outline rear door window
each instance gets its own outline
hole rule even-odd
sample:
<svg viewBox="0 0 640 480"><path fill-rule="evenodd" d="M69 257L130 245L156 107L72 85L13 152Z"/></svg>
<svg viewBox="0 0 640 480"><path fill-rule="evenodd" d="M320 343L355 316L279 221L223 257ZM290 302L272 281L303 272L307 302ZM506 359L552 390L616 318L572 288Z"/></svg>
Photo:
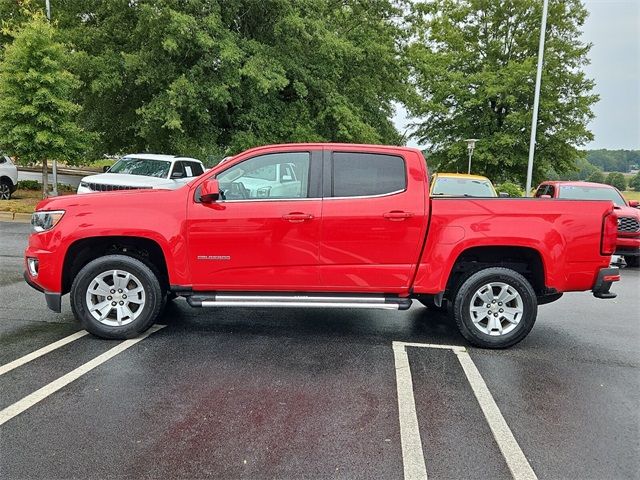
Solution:
<svg viewBox="0 0 640 480"><path fill-rule="evenodd" d="M397 156L378 154L342 152L333 152L333 164L331 196L338 197L372 196L397 193L406 189L407 179L404 158Z"/></svg>

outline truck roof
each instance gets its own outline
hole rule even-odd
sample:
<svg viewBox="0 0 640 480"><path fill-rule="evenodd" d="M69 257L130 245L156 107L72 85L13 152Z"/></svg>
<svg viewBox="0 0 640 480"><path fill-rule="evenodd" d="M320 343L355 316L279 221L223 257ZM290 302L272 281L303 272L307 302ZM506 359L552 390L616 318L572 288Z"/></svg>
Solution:
<svg viewBox="0 0 640 480"><path fill-rule="evenodd" d="M478 175L471 174L449 173L441 173L439 172L433 175L437 175L439 177L444 177L457 178L475 180L489 180L487 177Z"/></svg>
<svg viewBox="0 0 640 480"><path fill-rule="evenodd" d="M120 158L146 159L155 160L171 161L171 162L179 160L193 161L200 162L200 160L194 158L188 157L184 157L172 155L160 154L149 154L140 153L136 154L130 154L124 155Z"/></svg>
<svg viewBox="0 0 640 480"><path fill-rule="evenodd" d="M417 152L422 154L422 151L418 148L402 146L396 146L373 144L332 143L330 142L323 143L317 142L315 143L291 143L275 144L255 147L247 150L241 153L258 151L263 149L268 150L294 147L295 148L307 148L311 149L326 148L349 149L359 150L364 149L369 150L396 151Z"/></svg>
<svg viewBox="0 0 640 480"><path fill-rule="evenodd" d="M560 186L564 185L565 186L583 186L587 187L606 188L612 188L612 186L605 184L592 182L582 181L559 181L555 180L553 181L544 181L539 185L547 184L551 184Z"/></svg>

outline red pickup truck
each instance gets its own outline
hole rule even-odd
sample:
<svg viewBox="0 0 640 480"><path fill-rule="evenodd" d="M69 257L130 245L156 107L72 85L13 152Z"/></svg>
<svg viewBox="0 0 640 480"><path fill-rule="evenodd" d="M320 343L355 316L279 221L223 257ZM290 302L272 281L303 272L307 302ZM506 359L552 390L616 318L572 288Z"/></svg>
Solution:
<svg viewBox="0 0 640 480"><path fill-rule="evenodd" d="M611 201L538 201L533 199L429 197L427 165L421 151L412 148L345 144L290 144L253 148L225 161L178 190L123 191L51 198L39 203L31 221L34 229L25 253L25 280L45 295L48 306L59 313L62 295L69 293L73 313L88 331L103 338L130 338L152 326L168 297L183 296L193 307L285 307L409 309L413 298L437 309L446 301L461 333L471 344L492 348L509 347L524 338L534 325L539 305L559 299L563 292L591 290L597 298L614 298L610 285L619 279L618 269L608 267L616 245L617 221Z"/></svg>

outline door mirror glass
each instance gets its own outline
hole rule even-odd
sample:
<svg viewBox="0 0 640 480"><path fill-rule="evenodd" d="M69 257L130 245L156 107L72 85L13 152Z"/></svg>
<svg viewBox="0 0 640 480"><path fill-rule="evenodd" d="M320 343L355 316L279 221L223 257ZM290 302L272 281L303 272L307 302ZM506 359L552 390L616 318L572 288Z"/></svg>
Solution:
<svg viewBox="0 0 640 480"><path fill-rule="evenodd" d="M510 197L509 193L507 192L499 192L499 197L506 198Z"/></svg>
<svg viewBox="0 0 640 480"><path fill-rule="evenodd" d="M103 170L102 168L103 173L104 173L108 172L110 167L108 166L103 166Z"/></svg>
<svg viewBox="0 0 640 480"><path fill-rule="evenodd" d="M212 203L218 200L220 195L219 183L217 179L208 179L202 184L201 191L201 201L204 203Z"/></svg>

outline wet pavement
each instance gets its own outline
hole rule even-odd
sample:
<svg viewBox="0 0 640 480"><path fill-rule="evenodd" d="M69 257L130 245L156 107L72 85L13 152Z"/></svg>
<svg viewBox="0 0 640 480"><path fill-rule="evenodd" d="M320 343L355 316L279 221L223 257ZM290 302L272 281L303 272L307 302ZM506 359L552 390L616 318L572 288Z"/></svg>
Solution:
<svg viewBox="0 0 640 480"><path fill-rule="evenodd" d="M640 270L623 269L617 300L597 300L588 293L567 294L558 302L540 307L537 325L524 341L506 351L489 351L470 348L444 315L432 313L416 304L407 312L281 309L192 309L181 298L171 303L159 323L167 326L93 368L0 425L0 478L402 478L405 461L401 440L399 402L393 341L465 346L526 459L539 478L612 479L640 478ZM510 470L465 373L452 349L406 347L412 382L412 395L428 478L511 478ZM78 331L65 297L61 315L47 310L41 295L22 282L22 254L29 225L0 222L0 367ZM0 414L32 395L124 343L84 336L0 375Z"/></svg>

